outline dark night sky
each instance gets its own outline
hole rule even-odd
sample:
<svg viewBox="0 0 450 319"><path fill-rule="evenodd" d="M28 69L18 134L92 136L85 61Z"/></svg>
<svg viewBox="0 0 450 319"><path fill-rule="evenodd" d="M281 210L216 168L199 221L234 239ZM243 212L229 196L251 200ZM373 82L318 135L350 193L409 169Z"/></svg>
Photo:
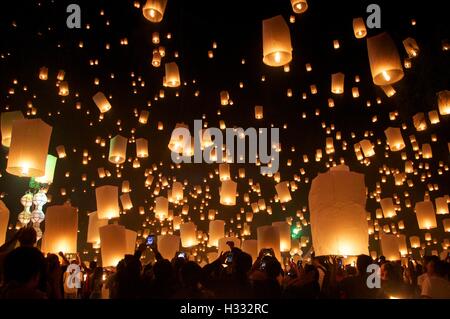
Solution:
<svg viewBox="0 0 450 319"><path fill-rule="evenodd" d="M378 169L384 165L404 170L399 151L384 158L384 131L388 126L400 127L403 122L409 126L403 134L409 159L415 161L415 169L422 162L429 162L433 177L425 183L420 182L421 169L417 176L407 176L415 182L414 188L394 186L392 175L382 187L382 197L391 197L395 192L402 200L402 211L395 220L405 220L407 235L424 235L424 231L419 231L413 210L403 205L403 193L408 190L413 204L422 200L428 182L439 184L439 190L429 193L432 199L449 193L449 171L440 176L436 175L439 161L449 165L449 116L440 118L439 125L432 125L424 132L417 132L412 123L412 115L437 109L436 92L449 88L449 55L441 49L441 41L449 37L448 21L441 1L433 1L417 6L410 1L376 1L382 8L382 30L368 30L370 36L386 30L393 37L402 58L407 56L401 41L407 37L415 37L421 49L420 56L413 60L413 68L405 71L405 78L394 86L398 93L390 99L372 83L365 40L358 40L353 36L352 19L359 16L366 17L365 6L375 1L328 1L310 0L308 12L296 16L296 23L289 24L293 48L293 59L290 73L283 72L283 68L271 68L262 63L262 20L280 14L288 21L292 11L289 0L237 1L195 1L169 0L163 20L159 25L147 21L131 1L79 1L82 15L82 29L67 29L65 7L74 1L15 1L4 7L0 14L1 35L0 50L0 109L21 110L25 114L28 100L37 108L37 116L54 127L49 152L56 155L55 146L64 144L69 158L58 160L54 183L50 188L54 204L60 204L69 198L80 210L79 248L83 250L87 226L86 212L95 210L95 192L89 183L121 185L123 178L131 181L134 208L120 219L121 224L138 231L145 216L152 216L148 208L154 204L150 191L144 188L144 171L154 163L165 163L159 171L166 177L176 176L178 180L189 179L185 195L219 165L183 165L181 169L170 170L170 152L166 146L175 123L183 121L191 126L205 113L209 126L218 126L221 119L229 126L250 127L289 127L279 131L283 149L280 158L282 180L292 180L302 167L306 172L285 212L281 211L279 203L272 203L273 216L261 212L253 219L252 232L256 236L256 226L293 216L296 222L295 212L307 204L309 185L304 183L305 176L311 181L319 172L324 172L327 155L318 163L314 161L315 149L325 147L326 133L320 123L333 124L349 145L345 152L335 140L335 162L343 157L352 170L364 173L369 193L381 179ZM131 128L136 128L135 136L149 139L149 158L141 161L141 169L133 169L127 161L122 171L122 179L115 178L115 166L100 156L109 150L95 145L95 137L100 136L108 141L108 134L131 137ZM166 97L157 101L153 99L162 87L163 65L159 68L151 67L151 33L160 31L162 45L166 47L164 62L177 61L182 80L188 84L177 89L165 89ZM7 149L2 148L0 163L0 192L11 211L11 224L21 210L19 199L26 190L28 181L8 174L5 170ZM217 176L209 182L212 198L205 210L215 208L219 210L218 219L230 220L244 205L241 195L249 190L247 180L240 180L238 188L240 196L235 207L220 206L218 192L219 180ZM376 154L367 168L357 161L352 145L363 139L365 130L373 132L370 141L382 140L382 144L375 147ZM233 164L232 175L237 175L238 167L246 167L248 177L261 184L263 197L268 205L275 192L273 179L261 176L257 166ZM433 144L433 160L416 160L408 136L413 133L420 144L431 142L431 134L438 135L438 141ZM339 97L333 96L336 105L332 110L326 106L330 96L330 76L337 72L345 73L345 94ZM99 90L113 95L112 107L102 122L98 122L99 112L91 98ZM56 74L59 69L65 70L71 93L66 99L57 95ZM198 223L198 229L207 230L208 221L198 221L198 200L189 198L190 217ZM134 108L150 110L149 122L143 126L133 114ZM219 94L220 90L228 90L235 105L220 107ZM441 216L437 216L438 228L430 232L441 241L444 237ZM254 120L254 105L264 105L264 121ZM111 170L112 178L99 179L96 171L99 166ZM49 81L37 80L40 66L49 67ZM81 165L82 149L88 149L92 159L87 166ZM136 87L138 94L133 94L132 82L141 76L146 87ZM380 205L368 198L367 209L375 218L375 210ZM212 60L206 56L214 40L218 45ZM360 99L352 99L351 86L359 86ZM309 95L310 84L317 84L319 95ZM342 48L334 51L332 44L333 39L339 39ZM397 120L389 121L389 112L399 111ZM136 209L140 206L146 206L146 215L141 217ZM127 154L131 159L134 155L134 145L129 144ZM89 66L89 59L99 59L99 66ZM164 122L164 131L157 131L157 121ZM308 73L305 69L305 63L312 63L313 71ZM88 173L88 182L81 182L81 173ZM60 196L60 187L67 188L67 197ZM288 88L294 90L292 99L285 96ZM307 154L311 162L303 164L302 155ZM119 45L122 38L128 38L128 46ZM81 110L75 110L75 102L82 102ZM361 83L353 83L356 74L361 77ZM286 167L286 159L292 159L294 165ZM251 202L258 200L257 194L251 193ZM94 86L94 78L100 78L100 86ZM378 115L378 123L370 123L374 115ZM417 20L417 26L411 26L411 17ZM164 38L168 31L173 35L171 40ZM181 55L178 59L172 58L175 50ZM307 101L301 98L303 91L308 93ZM314 116L316 107L320 109L320 116ZM383 101L379 106L375 101L378 96ZM244 81L244 89L239 88L239 81ZM81 40L85 46L81 49L77 46ZM366 107L366 101L372 101L372 107ZM391 220L379 220L382 226ZM181 210L171 205L177 215ZM309 236L309 226L302 233ZM111 49L105 50L106 43L110 43ZM120 118L122 131L116 123ZM63 177L68 170L71 178ZM7 93L13 87L16 94ZM300 118L304 111L308 119ZM295 146L296 152L290 152L291 146ZM199 98L193 95L199 89ZM267 81L260 82L263 74ZM372 239L372 247L378 247Z"/></svg>

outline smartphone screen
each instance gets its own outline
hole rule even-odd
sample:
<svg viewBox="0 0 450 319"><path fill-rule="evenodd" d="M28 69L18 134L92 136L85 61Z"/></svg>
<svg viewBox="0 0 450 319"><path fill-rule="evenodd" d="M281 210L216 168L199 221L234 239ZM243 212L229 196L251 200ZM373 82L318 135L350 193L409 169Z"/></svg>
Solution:
<svg viewBox="0 0 450 319"><path fill-rule="evenodd" d="M228 264L232 263L233 259L233 255L230 253L227 255L226 262Z"/></svg>
<svg viewBox="0 0 450 319"><path fill-rule="evenodd" d="M182 258L186 259L186 253L184 252L178 252L177 255L178 258Z"/></svg>
<svg viewBox="0 0 450 319"><path fill-rule="evenodd" d="M155 236L153 235L149 235L151 236L148 236L146 241L146 245L149 246L153 245L155 240Z"/></svg>

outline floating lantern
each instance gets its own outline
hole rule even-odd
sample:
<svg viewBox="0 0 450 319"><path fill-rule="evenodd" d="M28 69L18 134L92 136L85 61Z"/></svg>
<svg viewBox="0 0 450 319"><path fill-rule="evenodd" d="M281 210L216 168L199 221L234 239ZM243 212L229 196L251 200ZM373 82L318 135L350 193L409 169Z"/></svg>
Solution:
<svg viewBox="0 0 450 319"><path fill-rule="evenodd" d="M168 147L171 151L179 154L183 153L184 148L186 148L188 143L190 143L190 141L185 141L184 139L184 135L182 134L184 131L187 133L189 132L189 128L186 124L182 123L177 123L173 131L172 132ZM190 132L189 135L190 137Z"/></svg>
<svg viewBox="0 0 450 319"><path fill-rule="evenodd" d="M435 197L436 213L436 214L441 215L449 214L449 210L448 206L447 199L446 197L437 197L436 199Z"/></svg>
<svg viewBox="0 0 450 319"><path fill-rule="evenodd" d="M367 34L367 32L364 20L362 20L364 19L360 17L358 18L354 18L353 21L353 29L355 37L358 39L364 38Z"/></svg>
<svg viewBox="0 0 450 319"><path fill-rule="evenodd" d="M339 165L326 172L317 176L312 182L309 198L311 233L316 256L329 255L336 255L353 256L361 254L368 254L368 226L365 208L366 199L364 175L354 172L350 172L348 167L344 165Z"/></svg>
<svg viewBox="0 0 450 319"><path fill-rule="evenodd" d="M170 62L172 63L166 63L165 66L165 72L166 86L171 87L179 87L180 85L180 76L178 67L176 63L174 62Z"/></svg>
<svg viewBox="0 0 450 319"><path fill-rule="evenodd" d="M257 258L259 253L258 248L258 241L256 240L244 240L242 243L241 247L242 251L243 251L251 256L253 261L255 261Z"/></svg>
<svg viewBox="0 0 450 319"><path fill-rule="evenodd" d="M146 19L154 23L158 23L162 21L167 3L167 0L147 0L143 8L143 14Z"/></svg>
<svg viewBox="0 0 450 319"><path fill-rule="evenodd" d="M392 218L396 216L395 207L392 198L388 197L390 198L384 198L380 200L380 204L383 212L384 218Z"/></svg>
<svg viewBox="0 0 450 319"><path fill-rule="evenodd" d="M223 163L219 164L219 175L220 181L223 181L230 180L230 167L228 163Z"/></svg>
<svg viewBox="0 0 450 319"><path fill-rule="evenodd" d="M344 91L344 81L345 75L342 73L336 73L331 75L331 92L335 94L342 94Z"/></svg>
<svg viewBox="0 0 450 319"><path fill-rule="evenodd" d="M12 130L12 126L14 121L24 119L23 115L21 111L13 111L9 112L5 112L1 113L1 129L2 141L2 145L6 147L10 147Z"/></svg>
<svg viewBox="0 0 450 319"><path fill-rule="evenodd" d="M211 246L218 247L219 243L219 239L220 239L224 237L224 232L225 222L222 220L211 220L209 223L209 239L208 246Z"/></svg>
<svg viewBox="0 0 450 319"><path fill-rule="evenodd" d="M221 91L220 94L220 101L222 106L225 106L229 104L229 95L228 91Z"/></svg>
<svg viewBox="0 0 450 319"><path fill-rule="evenodd" d="M99 228L101 251L102 267L116 267L120 260L122 260L127 252L127 238L126 231L125 227L120 225L114 224L109 224L111 225L106 225Z"/></svg>
<svg viewBox="0 0 450 319"><path fill-rule="evenodd" d="M108 224L108 220L106 219L100 219L98 218L98 214L97 212L93 212L89 214L89 219L87 235L87 243L92 243L92 247L95 249L100 248L100 237L99 228L104 226Z"/></svg>
<svg viewBox="0 0 450 319"><path fill-rule="evenodd" d="M386 85L395 83L399 81L403 78L404 74L401 61L396 47L394 42L388 33L384 32L382 34L367 38L367 46L370 65L373 82L377 85Z"/></svg>
<svg viewBox="0 0 450 319"><path fill-rule="evenodd" d="M280 252L289 252L291 249L291 237L290 228L289 224L284 221L280 221L282 222L272 222L272 226L276 227L278 229L280 236Z"/></svg>
<svg viewBox="0 0 450 319"><path fill-rule="evenodd" d="M384 131L385 135L387 139L387 142L391 151L398 151L402 150L405 146L405 144L401 133L400 128L389 127L389 128Z"/></svg>
<svg viewBox="0 0 450 319"><path fill-rule="evenodd" d="M291 0L292 10L293 8L294 13L300 14L305 12L308 8L308 5L307 0Z"/></svg>
<svg viewBox="0 0 450 319"><path fill-rule="evenodd" d="M155 205L154 209L155 217L162 221L163 220L165 220L168 216L168 199L165 197L160 196L155 198Z"/></svg>
<svg viewBox="0 0 450 319"><path fill-rule="evenodd" d="M118 186L105 185L103 186L97 187L95 191L96 195L96 201L98 217L100 219L106 219L119 218L119 214L118 191Z"/></svg>
<svg viewBox="0 0 450 319"><path fill-rule="evenodd" d="M68 204L63 205L59 205L47 207L45 221L45 230L41 250L46 253L52 253L56 254L60 252L67 254L77 252L78 217L77 208L73 207Z"/></svg>
<svg viewBox="0 0 450 319"><path fill-rule="evenodd" d="M144 138L140 138L136 139L136 156L139 158L144 158L148 157L148 141Z"/></svg>
<svg viewBox="0 0 450 319"><path fill-rule="evenodd" d="M129 193L125 193L121 195L120 194L120 199L122 206L123 210L130 210L133 206Z"/></svg>
<svg viewBox="0 0 450 319"><path fill-rule="evenodd" d="M263 106L257 105L255 107L255 119L263 119Z"/></svg>
<svg viewBox="0 0 450 319"><path fill-rule="evenodd" d="M109 154L108 158L109 162L116 164L121 164L125 162L126 158L126 152L128 140L124 137L120 135L117 135L111 139L110 142Z"/></svg>
<svg viewBox="0 0 450 319"><path fill-rule="evenodd" d="M5 204L1 199L0 201L0 245L4 245L6 238L6 234L8 227L10 212L6 205Z"/></svg>
<svg viewBox="0 0 450 319"><path fill-rule="evenodd" d="M175 235L166 234L164 235L158 235L157 238L158 251L162 256L164 258L170 260L175 257L176 253L179 251L180 247L180 237Z"/></svg>
<svg viewBox="0 0 450 319"><path fill-rule="evenodd" d="M419 227L419 229L428 229L435 228L437 227L435 211L434 210L433 203L430 201L424 201L420 202L415 203L415 210L418 223Z"/></svg>
<svg viewBox="0 0 450 319"><path fill-rule="evenodd" d="M236 205L236 198L237 194L236 193L237 187L237 183L231 180L222 181L222 182L220 190L220 204L225 205L231 206Z"/></svg>
<svg viewBox="0 0 450 319"><path fill-rule="evenodd" d="M423 131L427 129L427 125L425 115L423 112L419 112L413 116L413 123L417 131Z"/></svg>
<svg viewBox="0 0 450 319"><path fill-rule="evenodd" d="M421 244L420 243L420 237L416 236L410 236L410 242L411 248L420 248Z"/></svg>
<svg viewBox="0 0 450 319"><path fill-rule="evenodd" d="M6 171L11 174L23 177L39 177L45 175L45 168L52 127L48 125L40 119L24 119L22 120L15 120L12 125L11 140Z"/></svg>
<svg viewBox="0 0 450 319"><path fill-rule="evenodd" d="M94 102L102 114L110 110L112 106L111 105L106 97L103 92L97 92L92 98Z"/></svg>
<svg viewBox="0 0 450 319"><path fill-rule="evenodd" d="M450 92L449 90L446 90L438 92L438 105L439 111L442 116L449 115L450 115Z"/></svg>
<svg viewBox="0 0 450 319"><path fill-rule="evenodd" d="M47 80L48 78L48 68L44 66L45 67L41 67L39 71L39 79L42 80Z"/></svg>
<svg viewBox="0 0 450 319"><path fill-rule="evenodd" d="M399 251L401 255L402 256L406 256L408 254L408 250L406 240L406 236L402 234L399 234L397 238L399 247Z"/></svg>
<svg viewBox="0 0 450 319"><path fill-rule="evenodd" d="M442 220L445 233L446 232L450 232L450 219L446 218L448 219L444 219ZM1 236L0 238L0 243L1 241Z"/></svg>
<svg viewBox="0 0 450 319"><path fill-rule="evenodd" d="M269 19L263 20L263 62L267 65L277 67L287 65L292 59L292 48L289 27L282 16L279 15Z"/></svg>
<svg viewBox="0 0 450 319"><path fill-rule="evenodd" d="M57 159L55 156L49 154L48 156L47 154L47 158L45 166L45 172L44 176L38 177L35 180L39 183L45 184L49 184L53 183L54 173L56 165Z"/></svg>
<svg viewBox="0 0 450 319"><path fill-rule="evenodd" d="M415 39L409 37L404 40L403 39L403 44L406 51L409 57L412 58L417 57L420 51L419 47Z"/></svg>
<svg viewBox="0 0 450 319"><path fill-rule="evenodd" d="M186 248L191 247L197 245L197 237L196 235L197 229L196 225L192 222L188 222L186 223L182 223L180 226L180 232L181 242L182 246Z"/></svg>
<svg viewBox="0 0 450 319"><path fill-rule="evenodd" d="M159 67L161 64L161 56L158 50L156 48L153 52L152 57L152 62L151 62L153 67Z"/></svg>
<svg viewBox="0 0 450 319"><path fill-rule="evenodd" d="M65 81L63 81L59 83L59 90L58 94L61 96L68 96L69 94L69 86L67 82Z"/></svg>
<svg viewBox="0 0 450 319"><path fill-rule="evenodd" d="M380 243L382 255L385 256L386 260L391 261L396 261L401 259L400 252L399 244L398 240L396 236L392 234L388 234L380 233Z"/></svg>
<svg viewBox="0 0 450 319"><path fill-rule="evenodd" d="M291 196L288 186L290 184L287 182L282 182L275 185L276 192L277 192L280 203L284 203L288 202L292 199Z"/></svg>
<svg viewBox="0 0 450 319"><path fill-rule="evenodd" d="M257 228L257 241L258 253L263 249L268 249L272 248L274 252L275 256L278 260L282 260L280 250L280 236L278 228L273 226L261 226Z"/></svg>
<svg viewBox="0 0 450 319"><path fill-rule="evenodd" d="M372 144L369 140L363 139L365 140L361 140L359 143L361 147L365 157L371 157L376 154L375 153L374 148Z"/></svg>
<svg viewBox="0 0 450 319"><path fill-rule="evenodd" d="M145 110L142 110L140 113L139 119L139 123L143 124L147 124L149 115L149 112Z"/></svg>

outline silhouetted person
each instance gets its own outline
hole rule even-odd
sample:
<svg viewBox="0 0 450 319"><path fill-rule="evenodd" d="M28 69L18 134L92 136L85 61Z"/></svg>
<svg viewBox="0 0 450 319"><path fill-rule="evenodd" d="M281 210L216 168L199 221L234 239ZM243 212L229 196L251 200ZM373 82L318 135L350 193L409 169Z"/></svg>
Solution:
<svg viewBox="0 0 450 319"><path fill-rule="evenodd" d="M271 256L264 256L260 262L259 269L253 271L250 276L250 279L252 283L253 297L260 299L276 299L281 297L282 290L281 289L282 274L283 274L282 270L281 265L275 257Z"/></svg>
<svg viewBox="0 0 450 319"><path fill-rule="evenodd" d="M422 298L443 299L450 299L450 283L448 277L448 264L438 259L436 256L432 256L437 258L431 259L427 266L431 270L427 271L430 274L425 278L422 284L421 295Z"/></svg>
<svg viewBox="0 0 450 319"><path fill-rule="evenodd" d="M188 261L181 267L180 271L180 275L182 287L174 296L174 298L179 299L205 299L212 298L213 294L209 291L203 288L201 282L202 274L202 270L200 266L196 263L192 261Z"/></svg>

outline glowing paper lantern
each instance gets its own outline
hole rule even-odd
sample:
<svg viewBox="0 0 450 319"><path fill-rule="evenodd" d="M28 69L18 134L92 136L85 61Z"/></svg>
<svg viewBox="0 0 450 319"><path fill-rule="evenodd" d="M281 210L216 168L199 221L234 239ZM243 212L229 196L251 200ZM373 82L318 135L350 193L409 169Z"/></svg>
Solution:
<svg viewBox="0 0 450 319"><path fill-rule="evenodd" d="M111 105L106 97L103 92L97 92L92 98L94 102L102 114L110 110L112 106Z"/></svg>
<svg viewBox="0 0 450 319"><path fill-rule="evenodd" d="M419 227L419 229L427 229L436 228L437 226L436 217L433 205L434 204L430 201L424 201L420 202L415 203L415 210L418 223Z"/></svg>
<svg viewBox="0 0 450 319"><path fill-rule="evenodd" d="M223 237L218 240L218 251L219 253L222 252L230 251L230 249L228 245L226 244L228 241L232 241L234 243L234 247L239 248L241 247L241 241L239 238L235 237Z"/></svg>
<svg viewBox="0 0 450 319"><path fill-rule="evenodd" d="M384 218L392 218L396 216L395 207L392 198L388 197L390 198L384 198L380 200L380 204L383 212Z"/></svg>
<svg viewBox="0 0 450 319"><path fill-rule="evenodd" d="M247 254L251 255L253 261L255 261L257 258L259 253L258 248L258 241L256 240L244 240L242 243L241 247L242 251L246 252Z"/></svg>
<svg viewBox="0 0 450 319"><path fill-rule="evenodd" d="M305 12L308 8L308 5L307 0L291 0L292 10L293 8L294 13L300 14Z"/></svg>
<svg viewBox="0 0 450 319"><path fill-rule="evenodd" d="M145 110L142 110L140 113L139 119L139 123L143 124L147 124L149 115L149 112Z"/></svg>
<svg viewBox="0 0 450 319"><path fill-rule="evenodd" d="M367 38L367 46L370 65L373 82L377 85L386 85L395 83L399 81L403 78L404 74L400 57L394 42L388 33L384 32L382 34Z"/></svg>
<svg viewBox="0 0 450 319"><path fill-rule="evenodd" d="M387 139L387 142L389 146L391 151L398 151L402 150L405 146L405 145L401 132L399 128L389 127L384 132Z"/></svg>
<svg viewBox="0 0 450 319"><path fill-rule="evenodd" d="M183 153L183 149L187 146L188 141L184 141L184 136L179 133L188 132L189 132L189 128L186 124L182 123L177 123L173 131L172 132L168 147L171 151L179 154Z"/></svg>
<svg viewBox="0 0 450 319"><path fill-rule="evenodd" d="M413 123L417 131L423 131L427 129L427 125L425 115L423 112L419 112L413 116Z"/></svg>
<svg viewBox="0 0 450 319"><path fill-rule="evenodd" d="M230 180L230 167L228 163L223 163L219 164L219 175L220 181L223 181Z"/></svg>
<svg viewBox="0 0 450 319"><path fill-rule="evenodd" d="M395 235L389 234L380 233L380 243L382 255L386 257L386 260L391 261L393 261L400 260L401 256L400 257L400 252L399 243L397 238Z"/></svg>
<svg viewBox="0 0 450 319"><path fill-rule="evenodd" d="M439 111L442 116L449 115L450 115L450 92L449 90L446 90L438 92L438 103Z"/></svg>
<svg viewBox="0 0 450 319"><path fill-rule="evenodd" d="M361 140L359 143L361 147L365 157L371 157L371 156L375 155L375 153L374 148L372 144L369 140L363 139L365 140Z"/></svg>
<svg viewBox="0 0 450 319"><path fill-rule="evenodd" d="M99 228L109 224L107 219L100 219L98 218L98 214L97 212L93 212L89 214L89 219L87 237L87 242L92 244L92 247L95 249L100 248L100 237Z"/></svg>
<svg viewBox="0 0 450 319"><path fill-rule="evenodd" d="M222 220L211 220L209 223L209 240L208 245L217 247L219 243L219 239L223 238L224 236L224 232L225 222Z"/></svg>
<svg viewBox="0 0 450 319"><path fill-rule="evenodd" d="M257 105L255 107L255 119L263 119L263 106Z"/></svg>
<svg viewBox="0 0 450 319"><path fill-rule="evenodd" d="M40 119L22 120L14 120L12 127L11 141L6 171L11 174L19 176L33 177L37 177L45 175L45 167L52 128Z"/></svg>
<svg viewBox="0 0 450 319"><path fill-rule="evenodd" d="M368 254L368 226L365 209L366 197L364 175L354 172L350 172L348 167L344 165L339 165L326 172L317 176L312 182L309 198L311 233L315 252L317 256L328 255L334 255L353 256L361 254Z"/></svg>
<svg viewBox="0 0 450 319"><path fill-rule="evenodd" d="M284 203L288 202L292 199L291 196L288 186L288 182L281 182L276 185L275 186L276 192L277 192L280 203Z"/></svg>
<svg viewBox="0 0 450 319"><path fill-rule="evenodd" d="M126 158L126 152L128 139L120 135L117 135L111 139L110 142L109 154L108 158L109 162L116 164L121 164L125 162Z"/></svg>
<svg viewBox="0 0 450 319"><path fill-rule="evenodd" d="M134 254L136 245L137 232L133 231L134 230L125 229L126 247L126 248L125 254Z"/></svg>
<svg viewBox="0 0 450 319"><path fill-rule="evenodd" d="M58 158L65 158L67 156L66 153L64 145L60 145L56 147L57 155L58 153Z"/></svg>
<svg viewBox="0 0 450 319"><path fill-rule="evenodd" d="M342 73L336 73L331 75L331 92L335 94L342 94L344 91L344 81L345 75Z"/></svg>
<svg viewBox="0 0 450 319"><path fill-rule="evenodd" d="M47 207L45 221L45 230L41 248L43 252L56 254L62 251L65 254L77 252L78 217L77 208L73 207L68 204L63 205L59 205Z"/></svg>
<svg viewBox="0 0 450 319"><path fill-rule="evenodd" d="M61 96L68 96L69 94L69 86L67 82L68 81L63 81L59 83L59 90L58 94Z"/></svg>
<svg viewBox="0 0 450 319"><path fill-rule="evenodd" d="M445 233L446 232L450 232L450 219L446 218L448 219L444 219L442 220ZM0 239L1 241L1 237Z"/></svg>
<svg viewBox="0 0 450 319"><path fill-rule="evenodd" d="M364 19L360 17L358 18L354 18L353 21L353 29L355 37L358 39L364 38L367 34L367 32L364 20L362 20Z"/></svg>
<svg viewBox="0 0 450 319"><path fill-rule="evenodd" d="M292 59L292 48L289 27L282 16L279 15L269 19L263 20L263 62L267 65L276 67L288 64Z"/></svg>
<svg viewBox="0 0 450 319"><path fill-rule="evenodd" d="M174 231L175 230L180 230L180 226L182 222L182 217L180 216L173 216L173 220L172 222Z"/></svg>
<svg viewBox="0 0 450 319"><path fill-rule="evenodd" d="M417 57L420 51L419 47L415 39L410 37L409 37L404 40L403 39L403 43L405 50L410 58L412 58Z"/></svg>
<svg viewBox="0 0 450 319"><path fill-rule="evenodd" d="M165 72L166 86L171 87L179 87L181 82L180 77L179 70L177 65L174 61L170 63L166 63L165 66Z"/></svg>
<svg viewBox="0 0 450 319"><path fill-rule="evenodd" d="M155 205L154 209L155 217L159 219L160 220L165 220L168 216L168 199L165 197L160 196L155 198Z"/></svg>
<svg viewBox="0 0 450 319"><path fill-rule="evenodd" d="M136 139L136 156L139 158L144 158L148 157L148 141L144 138L140 138Z"/></svg>
<svg viewBox="0 0 450 319"><path fill-rule="evenodd" d="M1 115L1 129L2 141L2 145L6 147L10 147L12 130L13 122L17 120L20 120L24 119L23 115L21 111L12 111L10 112L2 112Z"/></svg>
<svg viewBox="0 0 450 319"><path fill-rule="evenodd" d="M221 105L224 106L228 105L229 103L229 95L228 91L221 91L220 93L220 97Z"/></svg>
<svg viewBox="0 0 450 319"><path fill-rule="evenodd" d="M115 224L106 225L99 228L101 248L102 267L115 267L121 259L123 259L126 253L127 249L127 245L126 230L124 226L119 225Z"/></svg>
<svg viewBox="0 0 450 319"><path fill-rule="evenodd" d="M36 180L38 183L49 184L53 183L54 173L56 165L57 159L55 156L49 154L47 157L45 168L45 175L40 177L37 177Z"/></svg>
<svg viewBox="0 0 450 319"><path fill-rule="evenodd" d="M280 221L282 222L272 222L272 226L276 227L278 229L280 236L280 251L283 252L287 252L291 250L291 240L290 225L284 221Z"/></svg>
<svg viewBox="0 0 450 319"><path fill-rule="evenodd" d="M410 236L410 242L411 248L420 248L421 244L420 243L420 237L416 236Z"/></svg>
<svg viewBox="0 0 450 319"><path fill-rule="evenodd" d="M399 251L401 255L402 256L406 256L408 254L408 250L406 240L406 236L403 234L399 234L397 238L399 247Z"/></svg>
<svg viewBox="0 0 450 319"><path fill-rule="evenodd" d="M275 256L278 260L282 260L280 250L280 236L278 228L273 226L261 226L257 228L257 248L259 253L263 249L267 249L272 248L274 252Z"/></svg>
<svg viewBox="0 0 450 319"><path fill-rule="evenodd" d="M180 226L180 234L182 246L186 248L191 247L197 245L197 237L196 235L197 229L196 225L192 222L188 222L186 223L182 223Z"/></svg>
<svg viewBox="0 0 450 319"><path fill-rule="evenodd" d="M231 206L236 205L236 200L237 192L236 194L237 187L237 183L231 180L222 181L222 182L220 190L220 204L225 205Z"/></svg>
<svg viewBox="0 0 450 319"><path fill-rule="evenodd" d="M158 235L157 240L158 249L159 253L163 256L163 258L170 260L175 257L175 255L180 249L180 237L175 235L165 234L167 235Z"/></svg>
<svg viewBox="0 0 450 319"><path fill-rule="evenodd" d="M39 71L39 79L42 80L47 80L48 78L48 68L44 66L45 67L41 67Z"/></svg>
<svg viewBox="0 0 450 319"><path fill-rule="evenodd" d="M446 197L437 197L436 199L435 197L436 213L436 214L441 215L449 214L449 210Z"/></svg>
<svg viewBox="0 0 450 319"><path fill-rule="evenodd" d="M8 209L5 204L1 199L0 201L0 245L3 245L5 242L9 219L10 213L9 209Z"/></svg>
<svg viewBox="0 0 450 319"><path fill-rule="evenodd" d="M104 186L97 187L95 191L96 195L96 201L98 217L100 219L108 219L117 218L121 215L118 213L120 212L118 200L118 187L116 186L106 185Z"/></svg>
<svg viewBox="0 0 450 319"><path fill-rule="evenodd" d="M129 193L125 193L121 195L120 194L120 199L122 206L123 210L130 210L133 206Z"/></svg>
<svg viewBox="0 0 450 319"><path fill-rule="evenodd" d="M143 14L146 19L152 22L157 23L161 22L163 18L165 10L167 4L167 0L147 0L143 8Z"/></svg>

